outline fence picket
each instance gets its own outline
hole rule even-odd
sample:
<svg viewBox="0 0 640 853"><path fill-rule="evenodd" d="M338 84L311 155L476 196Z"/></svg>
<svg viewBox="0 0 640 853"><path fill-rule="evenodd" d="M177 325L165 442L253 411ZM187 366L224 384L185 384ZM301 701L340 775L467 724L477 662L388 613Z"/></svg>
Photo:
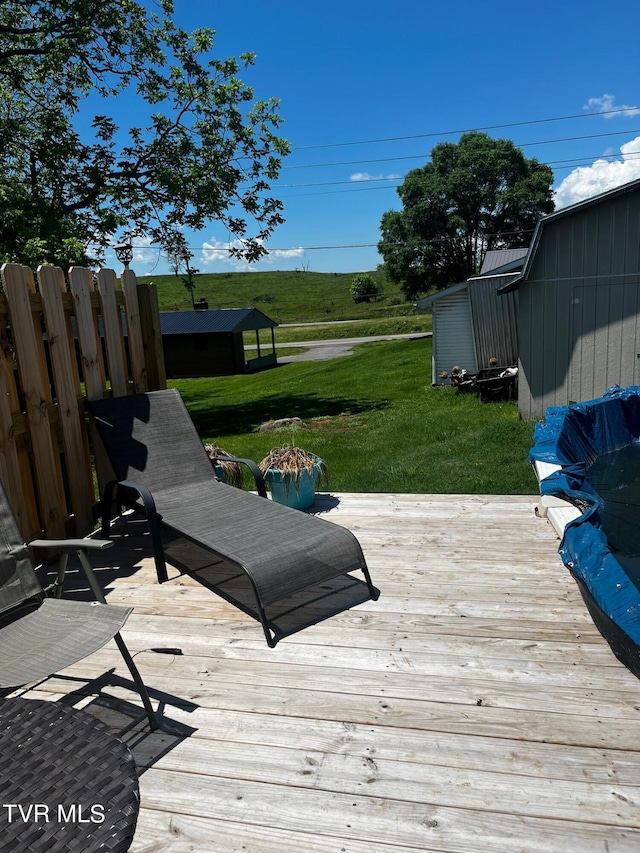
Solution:
<svg viewBox="0 0 640 853"><path fill-rule="evenodd" d="M148 381L144 350L141 322L137 280L134 272L129 269L125 269L122 274L122 289L124 296L127 324L127 332L131 372L134 389L134 393L142 393L148 391Z"/></svg>
<svg viewBox="0 0 640 853"><path fill-rule="evenodd" d="M0 293L0 477L25 540L44 534L51 537L88 534L92 529L96 501L91 456L91 447L100 484L113 476L100 442L87 437L84 397L97 400L107 393L119 394L147 390L149 374L153 377L153 389L166 387L156 292L152 285L139 286L133 271L124 274L121 290L117 289L114 271L104 270L99 273L100 293L95 292L93 276L89 269L74 267L68 272L71 293L67 293L64 272L58 268L43 265L38 271L38 290L33 274L27 267L6 263L1 269L4 294ZM127 317L127 349L122 320L123 306ZM109 365L111 391L107 392L105 363ZM101 340L100 320L105 334ZM141 309L138 294L143 293ZM75 318L76 343L72 313ZM131 376L126 371L130 362Z"/></svg>
<svg viewBox="0 0 640 853"><path fill-rule="evenodd" d="M71 327L69 315L64 313L63 294L66 290L63 271L59 267L43 266L38 269L38 280L42 299L57 401L71 507L74 518L74 534L81 535L92 529L93 521L91 508L95 500L89 457L88 441L78 404L81 396L75 349L70 331Z"/></svg>
<svg viewBox="0 0 640 853"><path fill-rule="evenodd" d="M156 285L140 283L138 287L138 298L140 310L141 324L148 385L148 390L158 390L166 387L166 373L164 360L161 327Z"/></svg>
<svg viewBox="0 0 640 853"><path fill-rule="evenodd" d="M39 522L26 437L26 420L22 414L14 367L14 358L8 326L8 308L6 297L2 296L3 307L0 316L0 453L2 457L0 463L0 476L11 504L15 509L16 517L21 530L25 531L25 539L32 538L40 533L41 527Z"/></svg>
<svg viewBox="0 0 640 853"><path fill-rule="evenodd" d="M88 269L77 267L72 267L69 272L70 286L74 301L74 308L80 352L80 357L85 388L85 392L89 400L100 399L104 396L104 390L106 386L101 347L96 318L92 306L91 295L94 290L92 274Z"/></svg>
<svg viewBox="0 0 640 853"><path fill-rule="evenodd" d="M75 313L82 369L85 386L85 393L88 400L103 399L106 387L106 382L98 324L97 314L94 310L91 297L94 292L93 278L89 270L73 266L69 271L70 285L75 304ZM90 441L94 451L94 463L96 468L98 483L100 488L113 477L112 469L95 429L91 424L90 431Z"/></svg>
<svg viewBox="0 0 640 853"><path fill-rule="evenodd" d="M127 374L121 314L116 301L116 277L113 270L101 269L97 275L101 306L103 330L107 356L108 372L113 396L125 396L128 392Z"/></svg>
<svg viewBox="0 0 640 853"><path fill-rule="evenodd" d="M35 469L40 515L46 536L65 536L64 520L66 513L59 455L54 445L49 417L49 407L52 401L46 368L46 362L39 313L33 314L29 293L35 291L32 272L27 268L16 264L5 264L4 269L4 285L10 312L12 336L17 358L18 371L25 400L25 408L33 453L37 461Z"/></svg>
<svg viewBox="0 0 640 853"><path fill-rule="evenodd" d="M39 534L39 526L35 509L35 498L30 480L24 481L22 475L19 450L13 423L13 417L9 401L11 393L8 389L7 380L12 369L4 352L0 352L0 478L21 530L29 530L29 539ZM31 487L30 492L25 487L25 481ZM12 375L9 383L14 384Z"/></svg>

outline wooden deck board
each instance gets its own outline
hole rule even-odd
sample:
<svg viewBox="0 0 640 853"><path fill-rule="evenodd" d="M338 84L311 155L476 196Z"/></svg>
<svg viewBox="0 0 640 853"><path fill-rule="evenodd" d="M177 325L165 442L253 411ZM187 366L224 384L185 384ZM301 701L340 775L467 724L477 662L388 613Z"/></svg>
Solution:
<svg viewBox="0 0 640 853"><path fill-rule="evenodd" d="M321 620L267 648L259 623L191 579L176 575L170 582L158 587L145 536L115 531L116 548L103 553L98 571L111 601L135 607L123 634L150 689L163 694L166 725L182 735L146 763L140 745L164 742L158 734L131 743L141 766L141 812L132 853L200 851L263 853L394 853L486 850L519 853L615 853L640 849L640 682L617 661L591 621L574 582L558 559L555 529L534 515L535 496L374 495L321 496L314 511L356 532L382 596L326 617L318 603L306 605L307 618ZM109 670L128 678L112 644L30 692L56 700ZM103 692L132 703L132 691L106 677ZM242 581L233 581L228 588L242 596Z"/></svg>

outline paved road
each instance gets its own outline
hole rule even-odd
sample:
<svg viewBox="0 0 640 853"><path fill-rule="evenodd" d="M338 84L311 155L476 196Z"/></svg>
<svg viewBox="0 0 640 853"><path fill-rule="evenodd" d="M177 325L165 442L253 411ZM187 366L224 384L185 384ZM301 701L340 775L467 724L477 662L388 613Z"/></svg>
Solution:
<svg viewBox="0 0 640 853"><path fill-rule="evenodd" d="M278 356L278 363L282 364L299 361L320 360L328 360L353 354L353 349L356 345L376 341L410 339L418 339L430 337L432 333L410 333L406 334L387 335L371 337L361 337L305 342L293 342L276 345L276 349L291 347L305 347L308 351L296 355Z"/></svg>

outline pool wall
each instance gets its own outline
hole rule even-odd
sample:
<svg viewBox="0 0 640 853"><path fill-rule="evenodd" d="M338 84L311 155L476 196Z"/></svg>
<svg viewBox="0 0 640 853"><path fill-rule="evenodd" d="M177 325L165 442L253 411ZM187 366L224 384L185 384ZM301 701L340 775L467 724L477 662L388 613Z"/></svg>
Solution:
<svg viewBox="0 0 640 853"><path fill-rule="evenodd" d="M640 385L623 389L614 385L599 399L548 409L543 422L536 425L529 461L560 466L558 470L540 481L540 494L567 500L577 508L580 514L565 526L558 553L577 582L594 621L616 655L636 676L640 677L640 589L628 572L625 562L610 545L605 534L600 515L605 503L586 478L587 469L598 457L637 442L640 435Z"/></svg>

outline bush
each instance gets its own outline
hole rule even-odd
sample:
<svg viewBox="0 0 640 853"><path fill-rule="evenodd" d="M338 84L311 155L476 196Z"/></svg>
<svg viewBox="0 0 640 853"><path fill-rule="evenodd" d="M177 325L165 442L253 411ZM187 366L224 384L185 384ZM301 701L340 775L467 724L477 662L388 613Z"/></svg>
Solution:
<svg viewBox="0 0 640 853"><path fill-rule="evenodd" d="M357 274L352 280L350 290L351 295L355 303L366 302L370 302L373 298L374 300L380 295L380 288L369 274Z"/></svg>

